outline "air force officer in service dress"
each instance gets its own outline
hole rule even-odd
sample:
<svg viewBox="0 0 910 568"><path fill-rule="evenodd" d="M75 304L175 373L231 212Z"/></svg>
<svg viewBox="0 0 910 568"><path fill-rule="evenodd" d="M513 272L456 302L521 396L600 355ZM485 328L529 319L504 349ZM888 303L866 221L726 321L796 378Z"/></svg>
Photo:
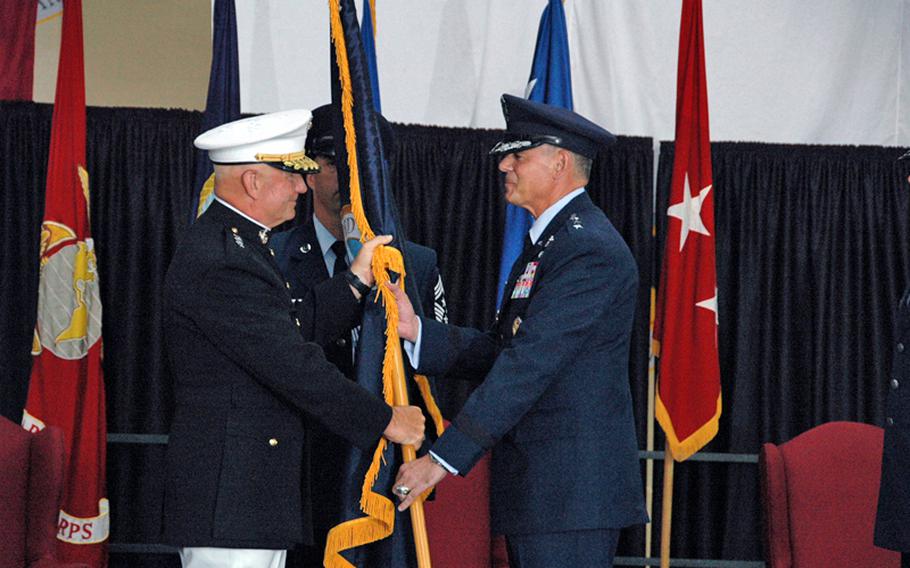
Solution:
<svg viewBox="0 0 910 568"><path fill-rule="evenodd" d="M629 346L638 282L636 263L622 238L584 191L596 151L615 140L609 132L570 111L505 95L502 100L508 136L490 152L502 157L498 167L504 174L506 200L529 211L535 217L524 252L514 264L498 317L487 332L444 325L427 318L415 318L406 297L396 290L401 316L400 333L417 371L441 376L445 373L481 381L449 428L432 446L428 455L401 467L395 486L403 508L449 473L466 474L485 453L491 450L491 503L493 532L505 534L511 567L612 566L620 528L646 521L628 376Z"/></svg>
<svg viewBox="0 0 910 568"><path fill-rule="evenodd" d="M282 278L269 247L270 229L294 216L296 196L306 191L301 174L318 166L302 152L311 114L306 110L293 110L236 121L209 131L196 138L196 146L208 150L215 169L215 202L190 228L178 247L167 274L164 289L166 348L175 383L175 412L171 426L165 478L164 541L178 547L184 568L284 568L287 549L298 543L311 543L310 500L300 481L307 478L306 431L303 418L316 421L357 447L370 452L382 435L394 442L420 445L425 422L418 407L391 407L349 380L326 359L319 345L305 341L297 328L312 325L312 309L295 313L286 281ZM366 243L350 269L332 279L315 300L332 305L338 326L349 325L358 318L361 291L374 283L369 267L373 250L391 238L379 237Z"/></svg>

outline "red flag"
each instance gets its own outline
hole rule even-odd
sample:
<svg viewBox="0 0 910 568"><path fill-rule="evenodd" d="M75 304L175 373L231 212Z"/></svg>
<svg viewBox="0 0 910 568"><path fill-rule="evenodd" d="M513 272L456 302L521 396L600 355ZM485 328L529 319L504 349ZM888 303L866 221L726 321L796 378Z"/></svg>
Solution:
<svg viewBox="0 0 910 568"><path fill-rule="evenodd" d="M33 1L13 0L0 0L0 100L31 100L33 88L35 33L37 10L37 3Z"/></svg>
<svg viewBox="0 0 910 568"><path fill-rule="evenodd" d="M109 531L109 510L105 487L106 435L105 400L101 361L101 308L95 251L89 228L88 175L85 169L86 141L86 121L81 0L66 0L63 14L61 47L48 164L45 212L41 231L38 315L32 350L34 357L23 424L26 429L37 430L49 425L61 426L66 436L68 453L63 500L58 519L59 556L66 561L85 562L96 568L103 568L107 563L106 543Z"/></svg>
<svg viewBox="0 0 910 568"><path fill-rule="evenodd" d="M721 411L721 397L717 342L717 301L713 194L701 0L683 0L678 69L675 153L668 212L668 225L655 332L658 343L655 351L660 357L660 369L656 407L656 416L667 437L669 450L677 461L683 461L700 449L716 435Z"/></svg>

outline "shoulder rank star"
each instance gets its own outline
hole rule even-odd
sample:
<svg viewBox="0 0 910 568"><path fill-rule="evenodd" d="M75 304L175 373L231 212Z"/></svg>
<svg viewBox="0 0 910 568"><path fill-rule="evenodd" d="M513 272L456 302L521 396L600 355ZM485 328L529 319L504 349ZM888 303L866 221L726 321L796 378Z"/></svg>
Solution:
<svg viewBox="0 0 910 568"><path fill-rule="evenodd" d="M232 232L235 244L241 248L245 248L244 242L238 233L239 233L238 229L235 227L231 227L231 232Z"/></svg>
<svg viewBox="0 0 910 568"><path fill-rule="evenodd" d="M577 215L578 214L572 213L569 218L572 223L572 225L574 229L582 229L583 225L580 219Z"/></svg>

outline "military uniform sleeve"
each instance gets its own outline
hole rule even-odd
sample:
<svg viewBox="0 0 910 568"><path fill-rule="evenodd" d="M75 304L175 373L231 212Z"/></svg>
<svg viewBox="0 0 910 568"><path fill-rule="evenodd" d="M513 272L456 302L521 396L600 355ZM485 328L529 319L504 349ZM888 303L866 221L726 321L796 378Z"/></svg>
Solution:
<svg viewBox="0 0 910 568"><path fill-rule="evenodd" d="M421 317L422 338L418 372L423 374L449 377L477 382L482 380L494 363L497 353L497 343L494 333L481 331L438 322L430 317Z"/></svg>
<svg viewBox="0 0 910 568"><path fill-rule="evenodd" d="M191 283L187 290L205 290L203 294L180 293L175 295L183 311L212 343L260 384L304 414L317 420L330 430L362 449L372 448L392 418L390 407L346 378L339 370L327 361L320 346L303 340L291 315L286 291L279 290L282 281L241 262L228 263L210 269L201 275L202 282Z"/></svg>
<svg viewBox="0 0 910 568"><path fill-rule="evenodd" d="M355 297L349 285L341 273L317 284L308 290L303 298L296 306L302 336L307 340L324 346L342 336L361 323L363 312L363 303Z"/></svg>
<svg viewBox="0 0 910 568"><path fill-rule="evenodd" d="M634 294L637 286L637 274L633 260L618 247L600 251L593 240L567 239L556 243L547 253L548 266L541 273L538 288L529 305L522 324L510 345L501 351L487 376L470 397L452 425L431 449L458 470L462 476L528 412L552 383L565 373L571 373L572 363L590 335L619 333L609 328L609 317L614 303L625 302L629 294ZM421 356L430 351L424 347Z"/></svg>

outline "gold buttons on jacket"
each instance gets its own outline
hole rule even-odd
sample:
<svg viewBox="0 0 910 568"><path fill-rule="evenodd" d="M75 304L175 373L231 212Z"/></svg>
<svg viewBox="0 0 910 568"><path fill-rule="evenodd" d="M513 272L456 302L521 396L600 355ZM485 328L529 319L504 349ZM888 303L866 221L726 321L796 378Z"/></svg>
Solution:
<svg viewBox="0 0 910 568"><path fill-rule="evenodd" d="M275 438L270 438L268 442L271 447L276 447L279 443L279 441Z"/></svg>
<svg viewBox="0 0 910 568"><path fill-rule="evenodd" d="M347 343L346 339L344 338L340 338L335 341L336 345L340 347L345 347Z"/></svg>

